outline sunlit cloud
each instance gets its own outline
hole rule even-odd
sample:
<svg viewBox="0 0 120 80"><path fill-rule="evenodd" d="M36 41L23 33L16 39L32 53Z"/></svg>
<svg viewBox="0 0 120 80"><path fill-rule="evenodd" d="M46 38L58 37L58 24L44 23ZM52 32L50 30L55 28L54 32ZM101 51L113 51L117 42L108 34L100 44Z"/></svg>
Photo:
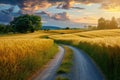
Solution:
<svg viewBox="0 0 120 80"><path fill-rule="evenodd" d="M102 4L101 8L104 10L112 12L119 12L120 10L120 1L118 0L107 0L103 3Z"/></svg>
<svg viewBox="0 0 120 80"><path fill-rule="evenodd" d="M97 19L99 18L88 16L84 16L86 17L75 18L77 19L72 19L73 22L80 23L82 23L93 24L97 23Z"/></svg>
<svg viewBox="0 0 120 80"><path fill-rule="evenodd" d="M115 6L117 7L110 7L104 8L105 11L112 12L120 12L120 6Z"/></svg>
<svg viewBox="0 0 120 80"><path fill-rule="evenodd" d="M29 12L27 13L33 12L38 10L47 8L54 5L58 5L57 8L64 9L74 8L77 9L84 9L80 7L76 7L72 6L76 3L79 3L89 5L87 6L94 4L92 3L97 3L101 4L101 9L104 9L110 11L119 11L120 9L120 4L119 6L120 2L119 0L33 0L35 1L31 0L19 0L21 1L15 0L14 1L12 0L7 1L9 0L1 0L0 3L2 4L6 4L17 5L25 12Z"/></svg>
<svg viewBox="0 0 120 80"><path fill-rule="evenodd" d="M5 9L4 6L9 6L5 8L7 9L11 7L17 5L20 9L20 11L15 13L20 14L27 14L25 13L32 14L37 14L35 13L37 12L41 12L36 15L42 15L44 14L48 16L44 16L45 18L58 21L68 21L66 20L71 21L77 23L97 23L97 19L101 17L107 17L109 18L113 16L117 16L115 14L119 13L120 11L120 1L118 0L0 0L0 10ZM120 16L119 14L117 17ZM43 12L40 11L45 11Z"/></svg>
<svg viewBox="0 0 120 80"><path fill-rule="evenodd" d="M52 13L44 11L40 12L35 14L38 15L43 16L47 18L56 20L61 21L66 21L70 19L70 15L66 12L58 13Z"/></svg>
<svg viewBox="0 0 120 80"><path fill-rule="evenodd" d="M33 13L38 10L42 10L47 8L51 6L51 4L45 1L40 2L37 0L35 1L28 1L24 2L24 7L22 7L23 14L24 13Z"/></svg>

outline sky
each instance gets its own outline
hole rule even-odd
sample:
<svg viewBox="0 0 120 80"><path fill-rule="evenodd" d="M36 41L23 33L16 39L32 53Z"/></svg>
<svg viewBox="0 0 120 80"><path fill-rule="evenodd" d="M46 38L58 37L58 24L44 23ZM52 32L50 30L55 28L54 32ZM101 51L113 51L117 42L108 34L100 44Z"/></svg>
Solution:
<svg viewBox="0 0 120 80"><path fill-rule="evenodd" d="M103 17L107 19L111 19L113 16L117 18L120 18L120 1L118 0L0 0L0 23L8 23L12 20L13 20L15 16L18 16L24 14L34 14L40 16L41 16L43 25L51 26L68 27L74 28L75 27L79 28L83 27L87 25L97 25L97 22L100 17Z"/></svg>

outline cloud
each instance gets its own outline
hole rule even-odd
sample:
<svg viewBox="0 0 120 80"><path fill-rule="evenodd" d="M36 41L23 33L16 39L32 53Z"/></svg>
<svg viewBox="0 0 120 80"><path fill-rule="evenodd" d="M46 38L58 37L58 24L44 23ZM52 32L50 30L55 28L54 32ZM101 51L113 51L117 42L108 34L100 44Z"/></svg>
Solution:
<svg viewBox="0 0 120 80"><path fill-rule="evenodd" d="M52 19L44 19L43 21L43 25L46 26L56 26L64 28L67 27L76 28L74 27L80 28L84 27L84 24L80 23L76 23L69 20L65 21L60 21Z"/></svg>
<svg viewBox="0 0 120 80"><path fill-rule="evenodd" d="M62 9L71 9L69 8L78 9L84 9L80 7L74 7L74 4L77 3L87 4L94 3L100 3L101 5L101 9L110 10L118 10L116 11L120 10L120 4L119 6L120 2L119 0L0 0L0 4L6 4L17 5L22 9L23 13L33 13L38 10L42 10L49 7L54 5L58 5L57 8Z"/></svg>
<svg viewBox="0 0 120 80"><path fill-rule="evenodd" d="M13 12L14 8L15 7L10 7L9 9L1 10L1 12L7 14L11 14Z"/></svg>
<svg viewBox="0 0 120 80"><path fill-rule="evenodd" d="M74 19L72 19L72 22L79 23L94 24L97 23L98 18L93 16L85 16L80 18Z"/></svg>
<svg viewBox="0 0 120 80"><path fill-rule="evenodd" d="M105 9L104 10L115 12L113 11L120 11L120 1L116 0L105 0L107 1L103 3L101 7L101 9Z"/></svg>
<svg viewBox="0 0 120 80"><path fill-rule="evenodd" d="M69 20L69 15L65 12L61 13L57 13L50 17L53 19L56 20L66 21Z"/></svg>
<svg viewBox="0 0 120 80"><path fill-rule="evenodd" d="M44 10L44 9L49 7L53 4L46 2L48 1L40 1L39 3L39 0L36 0L32 1L28 1L24 2L23 6L21 8L24 14L25 13L34 13L36 11L42 9L40 10Z"/></svg>
<svg viewBox="0 0 120 80"><path fill-rule="evenodd" d="M40 11L42 12L37 12L34 14L42 16L44 15L48 15L46 16L50 17L52 16L52 14L46 11Z"/></svg>
<svg viewBox="0 0 120 80"><path fill-rule="evenodd" d="M74 3L74 0L66 0L65 2L61 3L56 7L59 9L68 9L72 7Z"/></svg>
<svg viewBox="0 0 120 80"><path fill-rule="evenodd" d="M77 7L75 7L73 6L75 2L73 1L69 1L71 2L66 2L58 4L57 9L68 9L72 8L75 9L79 9L80 10L85 8Z"/></svg>
<svg viewBox="0 0 120 80"><path fill-rule="evenodd" d="M11 22L9 21L13 20L13 16L11 16L10 12L13 12L10 10L1 10L0 13L0 22Z"/></svg>
<svg viewBox="0 0 120 80"><path fill-rule="evenodd" d="M0 4L5 4L18 5L21 9L23 12L24 13L33 13L38 10L42 10L49 7L54 5L58 5L57 8L66 9L72 8L77 9L81 9L83 8L73 7L73 4L76 3L74 2L78 0L0 0Z"/></svg>
<svg viewBox="0 0 120 80"><path fill-rule="evenodd" d="M65 21L70 20L70 18L67 12L57 13L52 13L45 11L40 11L42 12L38 12L34 14L41 16L43 18L47 18L61 21Z"/></svg>

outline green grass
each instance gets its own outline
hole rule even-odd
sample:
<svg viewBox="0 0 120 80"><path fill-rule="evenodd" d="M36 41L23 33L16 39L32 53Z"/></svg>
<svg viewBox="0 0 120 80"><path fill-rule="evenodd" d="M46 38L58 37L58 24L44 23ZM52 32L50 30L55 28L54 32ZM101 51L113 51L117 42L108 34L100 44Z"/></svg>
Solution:
<svg viewBox="0 0 120 80"><path fill-rule="evenodd" d="M69 74L72 66L73 54L72 50L66 46L64 46L65 50L65 54L61 65L57 72L58 76L60 74ZM69 79L65 77L61 77L59 76L55 79L58 80L69 80Z"/></svg>

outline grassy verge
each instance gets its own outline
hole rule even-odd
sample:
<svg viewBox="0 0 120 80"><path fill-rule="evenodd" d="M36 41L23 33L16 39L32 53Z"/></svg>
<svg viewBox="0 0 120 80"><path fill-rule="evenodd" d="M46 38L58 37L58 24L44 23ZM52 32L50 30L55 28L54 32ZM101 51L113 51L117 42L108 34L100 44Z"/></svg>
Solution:
<svg viewBox="0 0 120 80"><path fill-rule="evenodd" d="M70 79L66 76L64 77L58 75L60 75L65 74L63 75L68 75L70 72L72 64L73 57L73 53L71 49L70 49L66 46L64 46L65 51L65 55L61 65L57 72L58 77L57 75L56 80L68 80Z"/></svg>
<svg viewBox="0 0 120 80"><path fill-rule="evenodd" d="M52 58L53 58L53 57L58 50L57 46L54 44L53 40L47 39L1 39L0 42L0 80L24 80L32 73L38 69L39 69Z"/></svg>

